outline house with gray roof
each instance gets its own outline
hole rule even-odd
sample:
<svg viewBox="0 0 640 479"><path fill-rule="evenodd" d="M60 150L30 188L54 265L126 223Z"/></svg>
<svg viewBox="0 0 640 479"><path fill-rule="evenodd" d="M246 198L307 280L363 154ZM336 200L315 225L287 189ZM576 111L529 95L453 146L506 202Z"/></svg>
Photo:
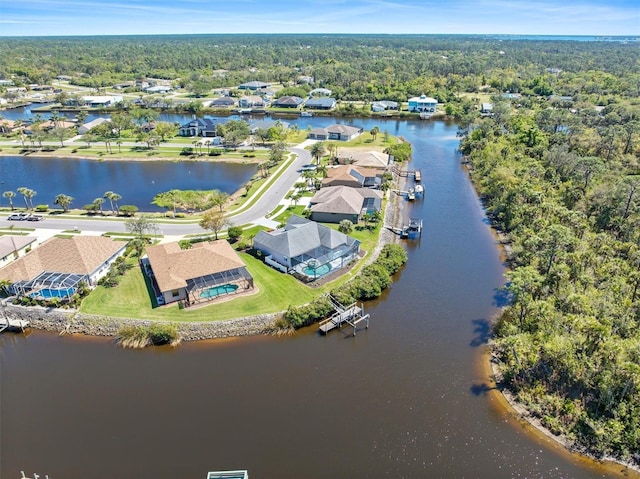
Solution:
<svg viewBox="0 0 640 479"><path fill-rule="evenodd" d="M236 100L233 98L229 96L223 96L212 100L209 104L209 106L213 108L225 108L232 107L236 105Z"/></svg>
<svg viewBox="0 0 640 479"><path fill-rule="evenodd" d="M179 136L188 137L195 137L199 136L206 137L216 137L216 128L217 122L208 118L195 118L179 127Z"/></svg>
<svg viewBox="0 0 640 479"><path fill-rule="evenodd" d="M309 109L328 110L335 108L337 102L334 98L328 97L320 97L318 98L311 98L307 99L305 103L305 107Z"/></svg>
<svg viewBox="0 0 640 479"><path fill-rule="evenodd" d="M389 110L398 110L399 106L398 102L387 100L383 100L381 101L377 101L372 103L371 108L373 112L379 112Z"/></svg>
<svg viewBox="0 0 640 479"><path fill-rule="evenodd" d="M78 134L82 135L87 133L93 129L94 128L102 124L107 122L111 123L111 119L105 118L97 118L93 120L83 124L78 128Z"/></svg>
<svg viewBox="0 0 640 479"><path fill-rule="evenodd" d="M262 253L265 257L265 262L283 272L294 274L310 279L315 279L332 271L339 270L358 258L360 242L353 238L326 226L296 215L292 215L284 227L273 231L261 231L254 237L254 248Z"/></svg>
<svg viewBox="0 0 640 479"><path fill-rule="evenodd" d="M260 81L250 81L252 82L247 82L240 85L238 87L239 90L248 90L255 91L269 87L270 85L269 83L265 83Z"/></svg>
<svg viewBox="0 0 640 479"><path fill-rule="evenodd" d="M273 107L284 108L299 108L303 104L304 100L303 98L296 96L283 96L271 102Z"/></svg>
<svg viewBox="0 0 640 479"><path fill-rule="evenodd" d="M333 186L320 189L313 197L309 203L311 214L310 218L314 221L329 223L339 223L343 220L348 220L355 224L357 224L363 215L381 211L383 194L381 191L368 188L356 188L345 186Z"/></svg>
<svg viewBox="0 0 640 479"><path fill-rule="evenodd" d="M345 141L350 141L363 133L363 128L339 124L335 124L325 128L317 128L310 131L308 135L308 139L314 139L322 141L330 140Z"/></svg>
<svg viewBox="0 0 640 479"><path fill-rule="evenodd" d="M279 125L285 130L289 129L290 124L289 122L277 120L259 120L250 124L249 126L251 134L255 134L257 130L262 129L267 130L270 128L275 127Z"/></svg>
<svg viewBox="0 0 640 479"><path fill-rule="evenodd" d="M256 107L261 108L266 106L265 100L261 96L257 95L251 95L247 96L244 96L239 99L238 103L240 108L252 108Z"/></svg>

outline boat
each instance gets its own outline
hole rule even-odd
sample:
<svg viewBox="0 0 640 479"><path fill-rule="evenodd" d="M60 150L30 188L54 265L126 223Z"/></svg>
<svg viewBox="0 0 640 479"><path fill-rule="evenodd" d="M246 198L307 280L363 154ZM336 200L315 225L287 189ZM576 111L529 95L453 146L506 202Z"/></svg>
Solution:
<svg viewBox="0 0 640 479"><path fill-rule="evenodd" d="M407 193L407 198L410 202L411 201L415 200L416 197L415 192L413 188L410 188Z"/></svg>
<svg viewBox="0 0 640 479"><path fill-rule="evenodd" d="M422 226L422 219L418 218L411 218L408 225L403 225L401 234L401 238L416 239L421 236Z"/></svg>
<svg viewBox="0 0 640 479"><path fill-rule="evenodd" d="M226 471L211 471L207 473L207 479L249 479L248 470L228 470Z"/></svg>
<svg viewBox="0 0 640 479"><path fill-rule="evenodd" d="M414 190L416 197L421 198L424 192L424 188L423 185L419 184L417 184L414 189Z"/></svg>
<svg viewBox="0 0 640 479"><path fill-rule="evenodd" d="M306 111L301 111L300 113L300 117L312 117L314 113Z"/></svg>

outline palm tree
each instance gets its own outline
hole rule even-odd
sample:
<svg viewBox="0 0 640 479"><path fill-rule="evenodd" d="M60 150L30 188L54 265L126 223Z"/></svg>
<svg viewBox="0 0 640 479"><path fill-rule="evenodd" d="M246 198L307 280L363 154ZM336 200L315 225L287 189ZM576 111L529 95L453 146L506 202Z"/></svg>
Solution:
<svg viewBox="0 0 640 479"><path fill-rule="evenodd" d="M63 194L58 194L55 198L54 203L62 207L64 212L66 213L74 198L70 196Z"/></svg>
<svg viewBox="0 0 640 479"><path fill-rule="evenodd" d="M370 133L374 141L375 141L380 130L378 126L374 126L370 131Z"/></svg>
<svg viewBox="0 0 640 479"><path fill-rule="evenodd" d="M8 200L12 211L14 210L13 199L16 195L16 193L12 191L6 191L4 192L3 193L3 197L7 198Z"/></svg>
<svg viewBox="0 0 640 479"><path fill-rule="evenodd" d="M99 197L94 199L93 204L97 206L99 210L101 215L105 214L103 212L102 206L105 200L101 197Z"/></svg>
<svg viewBox="0 0 640 479"><path fill-rule="evenodd" d="M119 209L118 202L122 197L122 196L116 193L112 193L112 195L111 199L115 205L116 214L119 214Z"/></svg>
<svg viewBox="0 0 640 479"><path fill-rule="evenodd" d="M325 147L323 142L316 142L318 143L314 143L311 147L310 152L313 158L315 158L317 164L319 164L320 160L320 159L325 153Z"/></svg>
<svg viewBox="0 0 640 479"><path fill-rule="evenodd" d="M24 198L26 210L30 208L33 209L33 204L32 199L37 193L37 192L26 187L20 187L17 189L18 193L22 194Z"/></svg>
<svg viewBox="0 0 640 479"><path fill-rule="evenodd" d="M109 200L111 205L111 212L115 214L118 208L117 203L118 200L121 199L121 195L118 194L111 191L108 191L104 193L103 198L105 198Z"/></svg>

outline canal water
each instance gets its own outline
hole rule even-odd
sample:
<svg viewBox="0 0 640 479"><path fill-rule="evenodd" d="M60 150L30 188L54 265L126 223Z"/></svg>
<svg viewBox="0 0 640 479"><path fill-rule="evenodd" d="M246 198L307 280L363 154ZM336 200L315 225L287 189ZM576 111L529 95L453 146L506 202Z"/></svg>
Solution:
<svg viewBox="0 0 640 479"><path fill-rule="evenodd" d="M441 122L376 122L381 130L406 137L414 146L413 168L422 168L426 196L412 204L407 215L422 217L425 226L421 240L405 243L410 261L379 300L365 305L372 318L369 330L359 330L356 337L338 331L321 338L312 327L290 337L257 337L185 344L176 349L121 350L104 338L74 338L34 332L26 336L5 334L0 337L0 422L1 426L0 477L18 477L21 470L48 474L51 479L133 477L162 479L204 478L207 470L248 468L251 478L584 478L615 477L535 438L502 407L480 367L491 318L497 312L504 268L478 199L460 165L455 126ZM375 125L369 119L355 122L369 129Z"/></svg>

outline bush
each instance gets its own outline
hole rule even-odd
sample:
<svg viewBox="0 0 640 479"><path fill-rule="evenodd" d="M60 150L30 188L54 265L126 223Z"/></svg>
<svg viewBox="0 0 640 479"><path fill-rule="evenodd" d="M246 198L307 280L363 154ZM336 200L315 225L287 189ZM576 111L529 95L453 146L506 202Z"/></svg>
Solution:
<svg viewBox="0 0 640 479"><path fill-rule="evenodd" d="M119 214L123 215L124 216L133 216L138 211L138 207L134 205L124 205L119 208Z"/></svg>
<svg viewBox="0 0 640 479"><path fill-rule="evenodd" d="M190 156L194 154L194 149L191 147L183 147L180 153L181 156Z"/></svg>
<svg viewBox="0 0 640 479"><path fill-rule="evenodd" d="M220 149L213 149L209 151L209 156L218 156L222 155L222 150Z"/></svg>
<svg viewBox="0 0 640 479"><path fill-rule="evenodd" d="M35 211L38 212L47 212L49 208L49 205L41 204L40 204L35 207Z"/></svg>
<svg viewBox="0 0 640 479"><path fill-rule="evenodd" d="M175 324L160 323L156 323L147 326L143 325L134 325L122 327L118 332L117 341L122 347L135 348L142 348L151 345L171 344L176 345L180 342L179 333Z"/></svg>
<svg viewBox="0 0 640 479"><path fill-rule="evenodd" d="M193 245L192 241L191 241L187 239L183 239L179 241L179 245L182 250L191 249Z"/></svg>
<svg viewBox="0 0 640 479"><path fill-rule="evenodd" d="M241 237L242 233L242 228L238 226L233 226L228 228L227 232L228 238L231 243L234 243Z"/></svg>

